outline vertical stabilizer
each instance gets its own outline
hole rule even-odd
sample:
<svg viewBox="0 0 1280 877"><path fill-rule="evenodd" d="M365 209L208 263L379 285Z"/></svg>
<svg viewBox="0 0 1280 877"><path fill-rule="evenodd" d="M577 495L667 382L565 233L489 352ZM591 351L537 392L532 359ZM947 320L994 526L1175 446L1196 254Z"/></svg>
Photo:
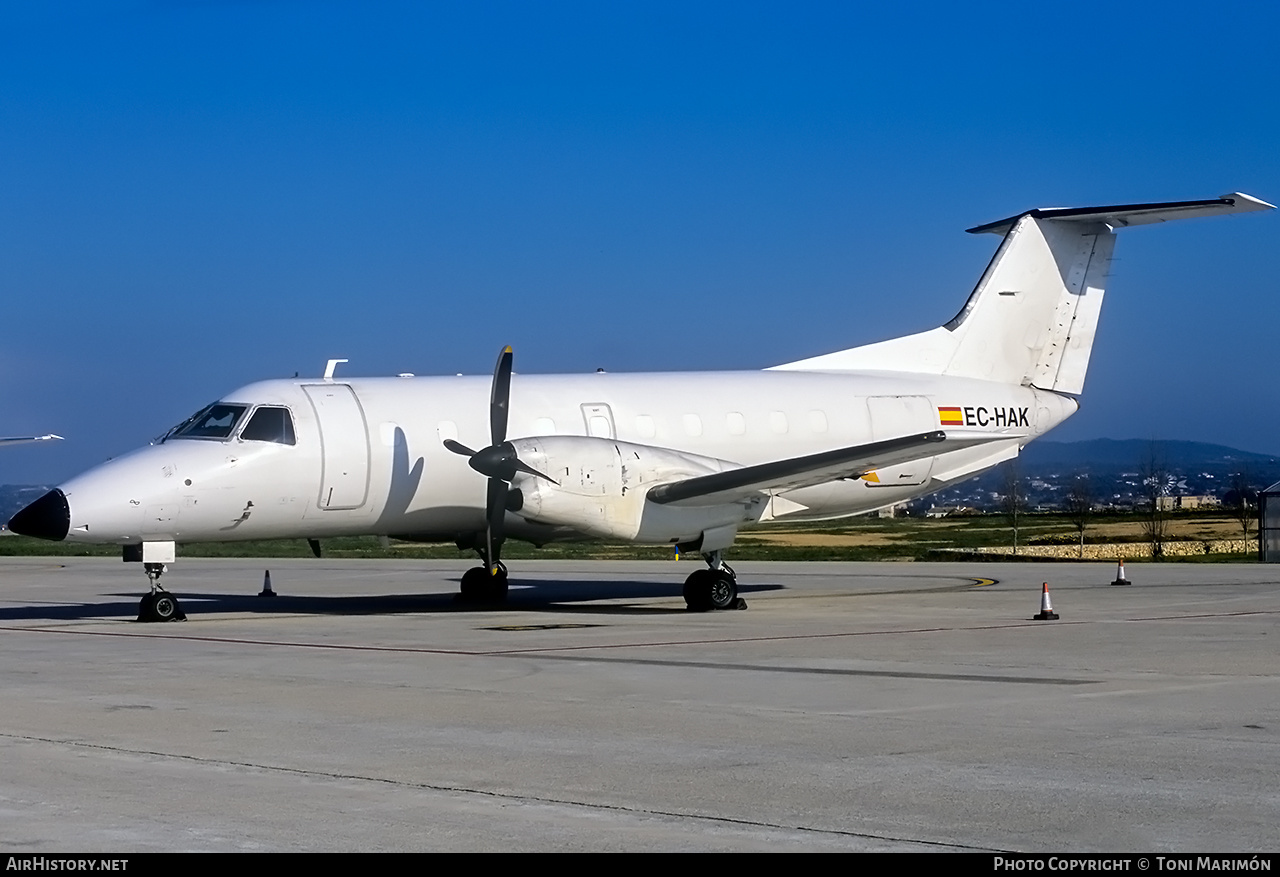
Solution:
<svg viewBox="0 0 1280 877"><path fill-rule="evenodd" d="M1039 209L970 230L974 233L989 232L1003 234L1002 244L959 314L945 325L929 331L782 365L775 369L835 371L856 370L897 371L960 376L1024 385L1074 395L1082 391L1113 253L1116 229L1192 217L1273 209L1271 204L1238 193L1210 200L1071 209Z"/></svg>
<svg viewBox="0 0 1280 877"><path fill-rule="evenodd" d="M941 374L981 378L1076 394L1082 389L1114 247L1114 235L1105 224L1040 220L1026 214L1008 231L1003 245L961 313L945 327L955 348Z"/></svg>

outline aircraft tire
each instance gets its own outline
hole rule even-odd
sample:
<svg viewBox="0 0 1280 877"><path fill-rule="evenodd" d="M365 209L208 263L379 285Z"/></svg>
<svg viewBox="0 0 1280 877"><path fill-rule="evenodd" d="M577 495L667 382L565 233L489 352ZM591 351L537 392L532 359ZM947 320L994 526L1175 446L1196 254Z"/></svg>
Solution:
<svg viewBox="0 0 1280 877"><path fill-rule="evenodd" d="M481 602L483 598L483 591L489 577L486 569L482 567L474 567L467 570L462 577L460 587L460 596L462 600L469 602Z"/></svg>
<svg viewBox="0 0 1280 877"><path fill-rule="evenodd" d="M491 575L486 567L473 567L465 572L461 580L460 596L463 601L475 603L504 603L508 593L508 578L504 567L497 575Z"/></svg>
<svg viewBox="0 0 1280 877"><path fill-rule="evenodd" d="M505 603L508 595L508 577L505 568L496 575L489 576L489 580L486 584L485 598L486 602L498 604Z"/></svg>
<svg viewBox="0 0 1280 877"><path fill-rule="evenodd" d="M144 596L140 602L138 621L146 623L154 623L186 620L186 615L181 609L176 597L165 591L158 591Z"/></svg>
<svg viewBox="0 0 1280 877"><path fill-rule="evenodd" d="M687 610L693 612L700 612L709 611L714 608L712 600L713 581L714 573L709 569L700 569L689 575L684 583L683 592Z"/></svg>
<svg viewBox="0 0 1280 877"><path fill-rule="evenodd" d="M139 612L137 621L144 623L158 621L154 612L155 593L148 593L141 598L139 605Z"/></svg>
<svg viewBox="0 0 1280 877"><path fill-rule="evenodd" d="M712 610L724 610L737 608L738 594L735 577L722 570L708 570L712 574L709 578L708 600Z"/></svg>

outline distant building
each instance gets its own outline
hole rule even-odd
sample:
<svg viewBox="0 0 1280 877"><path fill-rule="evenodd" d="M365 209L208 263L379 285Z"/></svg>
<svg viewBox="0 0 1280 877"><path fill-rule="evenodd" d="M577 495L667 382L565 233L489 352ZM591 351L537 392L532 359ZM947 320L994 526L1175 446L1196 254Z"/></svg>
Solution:
<svg viewBox="0 0 1280 877"><path fill-rule="evenodd" d="M959 516L968 516L980 514L978 509L968 506L933 506L926 511L925 517L935 518Z"/></svg>
<svg viewBox="0 0 1280 877"><path fill-rule="evenodd" d="M1267 562L1280 562L1280 481L1258 493L1259 509L1259 536L1260 560Z"/></svg>
<svg viewBox="0 0 1280 877"><path fill-rule="evenodd" d="M1218 497L1211 495L1200 495L1196 496L1158 497L1159 508L1164 511L1197 509L1221 506L1221 501Z"/></svg>

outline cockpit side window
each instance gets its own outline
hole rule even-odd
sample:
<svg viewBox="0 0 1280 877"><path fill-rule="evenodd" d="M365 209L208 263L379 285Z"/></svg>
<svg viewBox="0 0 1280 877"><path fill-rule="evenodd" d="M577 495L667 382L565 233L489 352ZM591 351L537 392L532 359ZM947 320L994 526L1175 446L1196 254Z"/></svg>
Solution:
<svg viewBox="0 0 1280 877"><path fill-rule="evenodd" d="M265 441L288 445L296 445L295 434L291 415L288 409L283 407L263 407L257 408L239 437L246 441Z"/></svg>
<svg viewBox="0 0 1280 877"><path fill-rule="evenodd" d="M247 409L245 405L214 403L196 414L169 432L165 439L191 438L226 439L231 435Z"/></svg>

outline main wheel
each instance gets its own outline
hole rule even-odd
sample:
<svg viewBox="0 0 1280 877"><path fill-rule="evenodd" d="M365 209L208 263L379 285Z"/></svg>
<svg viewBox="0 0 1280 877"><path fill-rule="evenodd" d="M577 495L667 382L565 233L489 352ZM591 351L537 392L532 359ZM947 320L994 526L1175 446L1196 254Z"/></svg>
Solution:
<svg viewBox="0 0 1280 877"><path fill-rule="evenodd" d="M495 575L489 575L485 588L485 602L500 604L506 601L508 594L508 576L506 571L504 567Z"/></svg>
<svg viewBox="0 0 1280 877"><path fill-rule="evenodd" d="M683 594L688 611L701 612L713 609L712 596L714 571L707 569L699 569L690 574L683 585Z"/></svg>
<svg viewBox="0 0 1280 877"><path fill-rule="evenodd" d="M492 575L486 567L473 567L465 572L461 581L460 596L465 601L479 603L501 603L505 601L508 593L508 579L505 567L500 567L497 575Z"/></svg>
<svg viewBox="0 0 1280 877"><path fill-rule="evenodd" d="M462 576L460 588L460 596L463 600L471 602L478 602L482 600L483 591L489 577L487 569L483 567L474 567L467 570Z"/></svg>
<svg viewBox="0 0 1280 877"><path fill-rule="evenodd" d="M711 609L724 610L736 608L738 596L736 580L732 575L723 570L707 570L712 574L710 584L708 597Z"/></svg>

